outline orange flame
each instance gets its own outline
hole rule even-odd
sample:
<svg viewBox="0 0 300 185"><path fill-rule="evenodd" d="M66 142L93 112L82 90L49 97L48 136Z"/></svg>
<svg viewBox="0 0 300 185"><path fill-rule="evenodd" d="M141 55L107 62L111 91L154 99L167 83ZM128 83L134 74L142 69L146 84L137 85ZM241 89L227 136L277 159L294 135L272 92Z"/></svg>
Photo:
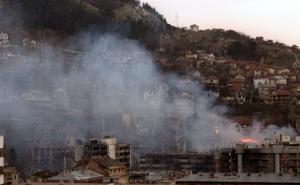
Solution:
<svg viewBox="0 0 300 185"><path fill-rule="evenodd" d="M253 138L242 138L241 137L240 142L248 144L260 144L260 143L257 139Z"/></svg>

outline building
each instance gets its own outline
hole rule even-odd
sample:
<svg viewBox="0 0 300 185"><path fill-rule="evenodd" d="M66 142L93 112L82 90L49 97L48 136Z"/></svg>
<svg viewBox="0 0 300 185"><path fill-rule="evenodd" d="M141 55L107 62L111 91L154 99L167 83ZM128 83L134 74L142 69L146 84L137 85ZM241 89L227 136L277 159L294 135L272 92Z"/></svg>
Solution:
<svg viewBox="0 0 300 185"><path fill-rule="evenodd" d="M170 154L144 154L140 155L139 164L139 170L144 171L161 171L182 170L189 170L195 172L208 172L213 171L213 156L209 154L192 153L178 154L172 154L168 153Z"/></svg>
<svg viewBox="0 0 300 185"><path fill-rule="evenodd" d="M124 164L112 159L108 157L98 156L100 157L92 157L89 159L84 159L79 162L78 163L73 169L73 173L77 173L83 170L88 170L93 172L93 176L96 177L96 181L92 181L92 178L90 178L90 182L111 183L115 183L122 184L127 183L129 178L127 168Z"/></svg>
<svg viewBox="0 0 300 185"><path fill-rule="evenodd" d="M176 180L176 185L290 185L295 184L295 185L300 183L300 178L299 176L295 176L288 174L281 175L273 174L263 174L259 173L251 174L247 173L245 174L215 173L216 174L208 173L199 173L197 174L193 174L189 176Z"/></svg>
<svg viewBox="0 0 300 185"><path fill-rule="evenodd" d="M4 137L2 136L0 136L0 184L4 184L4 172L3 174L4 166Z"/></svg>
<svg viewBox="0 0 300 185"><path fill-rule="evenodd" d="M290 104L291 102L291 95L289 91L287 90L283 90L279 89L279 90L274 91L264 97L264 100L265 104Z"/></svg>
<svg viewBox="0 0 300 185"><path fill-rule="evenodd" d="M198 32L199 30L199 26L195 24L194 24L190 26L190 30L193 31Z"/></svg>
<svg viewBox="0 0 300 185"><path fill-rule="evenodd" d="M14 167L5 167L3 171L5 179L5 184L8 185L15 185L19 183L19 175L17 171Z"/></svg>
<svg viewBox="0 0 300 185"><path fill-rule="evenodd" d="M275 76L274 77L276 81L276 84L279 85L287 85L287 81L283 76L279 75Z"/></svg>
<svg viewBox="0 0 300 185"><path fill-rule="evenodd" d="M106 138L100 139L90 139L88 143L84 144L84 156L89 158L95 156L107 156L112 159L120 162L124 164L129 168L131 167L131 145L129 144L119 144L116 139L109 136L104 137Z"/></svg>
<svg viewBox="0 0 300 185"><path fill-rule="evenodd" d="M270 79L268 78L255 78L253 81L254 88L256 89L261 85L269 85L270 83Z"/></svg>
<svg viewBox="0 0 300 185"><path fill-rule="evenodd" d="M28 147L28 159L27 164L28 162L29 169L28 173L32 174L37 172L46 170L55 171L65 170L70 168L72 166L73 162L73 152L69 147L62 145L52 144L54 145L47 144L49 145L32 145Z"/></svg>
<svg viewBox="0 0 300 185"><path fill-rule="evenodd" d="M279 175L284 174L292 174L300 176L300 138L299 136L292 140L290 136L279 135L268 141L264 144L239 144L232 148L224 148L218 153L218 157L216 157L216 165L219 168L216 168L216 172L223 173L237 173L241 174L246 173L254 173L275 174Z"/></svg>

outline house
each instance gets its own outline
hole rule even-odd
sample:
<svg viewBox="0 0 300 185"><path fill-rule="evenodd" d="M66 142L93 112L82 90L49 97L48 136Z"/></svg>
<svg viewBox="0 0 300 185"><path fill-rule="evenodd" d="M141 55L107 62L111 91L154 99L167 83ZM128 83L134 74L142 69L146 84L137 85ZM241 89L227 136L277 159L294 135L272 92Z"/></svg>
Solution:
<svg viewBox="0 0 300 185"><path fill-rule="evenodd" d="M282 74L290 74L291 72L289 68L286 67L278 69L277 74L281 75Z"/></svg>
<svg viewBox="0 0 300 185"><path fill-rule="evenodd" d="M199 26L195 24L194 24L190 26L190 30L193 31L198 32L199 30Z"/></svg>
<svg viewBox="0 0 300 185"><path fill-rule="evenodd" d="M257 37L255 38L257 42L261 42L264 41L264 37L258 36L260 37Z"/></svg>
<svg viewBox="0 0 300 185"><path fill-rule="evenodd" d="M1 32L0 35L0 46L2 46L8 43L9 43L9 37L7 33Z"/></svg>
<svg viewBox="0 0 300 185"><path fill-rule="evenodd" d="M293 84L291 87L292 91L295 93L300 93L300 84L299 83L297 84Z"/></svg>
<svg viewBox="0 0 300 185"><path fill-rule="evenodd" d="M276 68L271 66L267 66L269 67L265 67L265 71L270 75L274 75L276 72Z"/></svg>
<svg viewBox="0 0 300 185"><path fill-rule="evenodd" d="M236 80L244 81L245 80L245 76L242 74L240 73L233 78Z"/></svg>
<svg viewBox="0 0 300 185"><path fill-rule="evenodd" d="M114 183L121 184L128 183L128 176L127 167L121 163L111 159L108 157L100 156L96 156L98 157L92 157L89 159L84 159L79 162L78 163L72 170L76 172L77 171L86 170L93 171L93 178L95 177L97 180L97 182L106 183Z"/></svg>
<svg viewBox="0 0 300 185"><path fill-rule="evenodd" d="M278 75L276 76L272 76L275 78L277 86L278 85L287 85L287 81L286 78L282 77L284 76Z"/></svg>
<svg viewBox="0 0 300 185"><path fill-rule="evenodd" d="M291 96L289 91L288 90L284 90L280 89L276 91L274 91L267 96L266 95L264 100L265 104L290 104L291 100Z"/></svg>
<svg viewBox="0 0 300 185"><path fill-rule="evenodd" d="M208 78L202 80L202 83L208 87L211 88L217 88L219 85L219 79L217 77L213 76L209 76Z"/></svg>
<svg viewBox="0 0 300 185"><path fill-rule="evenodd" d="M262 84L261 86L260 84L257 90L258 90L259 97L263 99L267 96L271 94L270 93L276 90L276 85L272 84Z"/></svg>
<svg viewBox="0 0 300 185"><path fill-rule="evenodd" d="M266 85L270 84L270 82L269 78L256 78L254 79L253 80L253 84L255 89L256 89L261 85L263 84Z"/></svg>
<svg viewBox="0 0 300 185"><path fill-rule="evenodd" d="M297 61L293 63L293 68L300 68L300 61L298 59Z"/></svg>
<svg viewBox="0 0 300 185"><path fill-rule="evenodd" d="M244 81L237 79L232 79L228 81L228 88L232 91L236 92L240 92L244 86Z"/></svg>
<svg viewBox="0 0 300 185"><path fill-rule="evenodd" d="M244 104L246 101L246 95L245 91L238 91L240 92L236 92L235 95L235 100L237 104Z"/></svg>

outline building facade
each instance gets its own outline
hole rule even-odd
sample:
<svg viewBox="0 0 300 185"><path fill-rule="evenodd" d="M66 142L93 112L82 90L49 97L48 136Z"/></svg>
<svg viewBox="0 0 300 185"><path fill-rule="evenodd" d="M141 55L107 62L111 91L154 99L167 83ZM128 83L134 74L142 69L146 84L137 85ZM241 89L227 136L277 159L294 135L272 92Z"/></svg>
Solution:
<svg viewBox="0 0 300 185"><path fill-rule="evenodd" d="M140 156L139 163L139 170L144 171L161 171L182 170L189 170L193 172L207 172L214 171L214 167L213 162L214 160L212 155L208 154L190 153L192 154L143 154Z"/></svg>
<svg viewBox="0 0 300 185"><path fill-rule="evenodd" d="M3 173L4 167L4 137L2 136L0 136L0 184L4 184L4 171Z"/></svg>
<svg viewBox="0 0 300 185"><path fill-rule="evenodd" d="M112 159L122 163L126 165L129 169L131 166L131 145L129 144L119 144L116 139L109 136L104 137L106 138L100 139L91 139L85 144L84 145L84 156L89 158L95 156L107 156Z"/></svg>

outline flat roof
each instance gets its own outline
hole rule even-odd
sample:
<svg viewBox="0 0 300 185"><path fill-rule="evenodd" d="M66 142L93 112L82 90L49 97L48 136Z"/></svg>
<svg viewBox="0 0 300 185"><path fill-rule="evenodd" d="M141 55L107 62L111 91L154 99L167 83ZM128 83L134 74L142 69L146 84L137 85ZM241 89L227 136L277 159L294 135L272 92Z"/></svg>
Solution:
<svg viewBox="0 0 300 185"><path fill-rule="evenodd" d="M200 183L198 182L207 183L256 183L277 184L283 183L292 184L300 184L300 176L295 176L288 174L284 174L280 176L276 174L259 174L255 173L249 174L238 174L234 175L230 174L217 173L213 175L210 174L212 173L200 173L196 174L193 174L183 178L176 180L176 183L183 183L187 182L192 183Z"/></svg>

